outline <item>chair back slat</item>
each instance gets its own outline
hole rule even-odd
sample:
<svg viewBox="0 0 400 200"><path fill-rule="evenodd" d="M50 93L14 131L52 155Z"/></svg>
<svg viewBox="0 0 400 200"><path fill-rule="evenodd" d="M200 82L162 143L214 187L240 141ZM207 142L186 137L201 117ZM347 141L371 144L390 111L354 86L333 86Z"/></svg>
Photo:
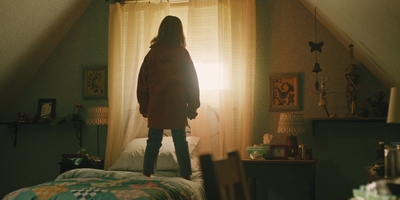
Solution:
<svg viewBox="0 0 400 200"><path fill-rule="evenodd" d="M211 154L205 154L200 156L200 160L204 183L207 199L212 200L246 200L250 199L248 190L240 160L239 152L235 151L228 153L227 159L213 161Z"/></svg>

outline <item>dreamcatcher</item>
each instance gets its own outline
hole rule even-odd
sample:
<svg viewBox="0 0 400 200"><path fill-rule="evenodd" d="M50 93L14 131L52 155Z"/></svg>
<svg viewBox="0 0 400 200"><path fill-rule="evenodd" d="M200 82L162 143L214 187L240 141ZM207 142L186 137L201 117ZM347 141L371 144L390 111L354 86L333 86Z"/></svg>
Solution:
<svg viewBox="0 0 400 200"><path fill-rule="evenodd" d="M347 100L347 104L350 108L350 112L353 117L355 114L355 106L356 94L356 90L358 90L358 85L357 87L359 75L360 74L356 73L357 65L353 64L354 61L353 50L354 45L352 44L349 45L349 50L351 62L347 69L345 73L346 81L347 79L346 90Z"/></svg>

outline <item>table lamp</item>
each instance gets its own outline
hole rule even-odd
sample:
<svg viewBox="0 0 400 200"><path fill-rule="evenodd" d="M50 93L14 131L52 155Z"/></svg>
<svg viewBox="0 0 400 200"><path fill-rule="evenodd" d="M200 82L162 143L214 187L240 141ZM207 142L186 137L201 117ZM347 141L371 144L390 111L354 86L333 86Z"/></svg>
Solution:
<svg viewBox="0 0 400 200"><path fill-rule="evenodd" d="M298 144L297 135L305 132L305 127L304 118L303 114L299 113L281 113L280 116L278 128L278 133L283 134L287 134L286 141L286 145L289 147L289 151L288 156L291 157L295 157L298 153Z"/></svg>
<svg viewBox="0 0 400 200"><path fill-rule="evenodd" d="M108 107L104 106L97 106L99 107L94 107L88 108L87 118L86 121L86 125L97 125L97 155L99 158L99 126L102 125L107 125L108 123Z"/></svg>
<svg viewBox="0 0 400 200"><path fill-rule="evenodd" d="M391 90L389 104L388 115L387 119L387 123L400 123L400 87L392 87Z"/></svg>

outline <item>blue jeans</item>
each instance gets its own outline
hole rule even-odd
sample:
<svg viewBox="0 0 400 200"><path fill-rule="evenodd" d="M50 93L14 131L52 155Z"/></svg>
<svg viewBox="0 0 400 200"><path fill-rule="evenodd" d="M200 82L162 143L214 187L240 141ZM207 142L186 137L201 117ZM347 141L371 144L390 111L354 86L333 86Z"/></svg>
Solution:
<svg viewBox="0 0 400 200"><path fill-rule="evenodd" d="M174 129L176 130L171 130L176 154L180 172L180 176L188 176L192 174L191 167L191 162L189 152L188 143L186 139L186 134L184 129ZM147 144L145 152L143 168L143 173L150 174L154 174L154 171L160 147L162 146L163 133L164 129L157 129L149 128Z"/></svg>

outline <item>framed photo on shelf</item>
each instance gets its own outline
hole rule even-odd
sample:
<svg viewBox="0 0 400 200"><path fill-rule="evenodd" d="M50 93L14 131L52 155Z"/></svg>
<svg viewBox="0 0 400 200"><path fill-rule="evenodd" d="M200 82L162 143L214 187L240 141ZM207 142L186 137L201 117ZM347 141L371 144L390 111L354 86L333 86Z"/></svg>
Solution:
<svg viewBox="0 0 400 200"><path fill-rule="evenodd" d="M106 99L107 97L107 66L105 65L100 65L98 66L87 66L82 68L82 95L83 99Z"/></svg>
<svg viewBox="0 0 400 200"><path fill-rule="evenodd" d="M39 99L38 101L38 105L37 116L39 120L51 120L55 118L56 104L56 99Z"/></svg>
<svg viewBox="0 0 400 200"><path fill-rule="evenodd" d="M269 111L296 111L300 110L299 101L299 73L276 73L269 75Z"/></svg>
<svg viewBox="0 0 400 200"><path fill-rule="evenodd" d="M288 157L288 146L286 145L282 145L276 144L274 145L270 145L270 153L274 159L287 159Z"/></svg>

